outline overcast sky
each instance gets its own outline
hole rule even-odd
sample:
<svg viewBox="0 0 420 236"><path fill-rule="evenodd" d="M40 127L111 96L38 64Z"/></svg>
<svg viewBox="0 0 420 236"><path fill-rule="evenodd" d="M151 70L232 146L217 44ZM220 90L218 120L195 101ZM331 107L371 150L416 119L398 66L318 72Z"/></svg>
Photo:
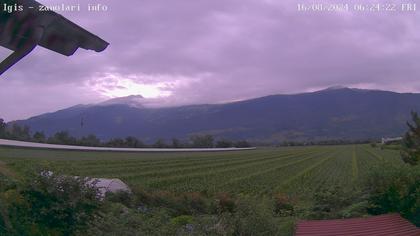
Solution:
<svg viewBox="0 0 420 236"><path fill-rule="evenodd" d="M59 3L71 4L80 2L83 8L89 3L100 3L108 5L108 12L94 13L85 11L72 13L61 13L69 19L109 42L109 48L101 53L80 49L74 56L66 57L39 47L32 53L0 78L0 116L8 120L27 118L31 116L64 108L78 104L94 103L116 97L140 94L159 105L174 105L198 103L217 103L244 99L279 93L293 93L311 91L335 85L409 92L420 92L420 9L416 12L351 12L332 13L326 12L306 13L297 11L296 0L79 0L39 0L47 5ZM3 59L10 52L1 48L0 55ZM370 1L360 0L363 4Z"/></svg>

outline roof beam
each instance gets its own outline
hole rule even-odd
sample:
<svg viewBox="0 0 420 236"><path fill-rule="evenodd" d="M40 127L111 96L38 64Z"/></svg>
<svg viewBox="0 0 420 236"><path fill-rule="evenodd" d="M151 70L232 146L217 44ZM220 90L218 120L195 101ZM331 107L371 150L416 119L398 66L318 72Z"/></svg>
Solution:
<svg viewBox="0 0 420 236"><path fill-rule="evenodd" d="M28 36L23 42L22 46L20 47L0 63L0 75L1 75L18 62L31 52L33 51L40 41L43 35L43 30L41 27L37 27Z"/></svg>

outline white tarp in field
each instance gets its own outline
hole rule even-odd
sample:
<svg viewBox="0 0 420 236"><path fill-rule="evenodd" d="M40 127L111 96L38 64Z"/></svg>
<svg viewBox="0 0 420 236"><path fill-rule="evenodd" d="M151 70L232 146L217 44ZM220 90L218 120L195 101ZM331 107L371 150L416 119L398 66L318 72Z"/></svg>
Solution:
<svg viewBox="0 0 420 236"><path fill-rule="evenodd" d="M89 186L95 187L99 192L100 197L103 199L106 195L107 192L117 193L118 192L125 192L132 193L130 187L121 180L117 178L108 179L106 178L92 178L86 177L86 184ZM47 177L51 177L55 174L51 171L43 171L40 175ZM81 177L79 176L73 176L73 178L78 179ZM60 175L59 178L61 177Z"/></svg>
<svg viewBox="0 0 420 236"><path fill-rule="evenodd" d="M130 190L129 186L119 179L113 178L115 179L97 178L93 178L88 181L88 184L91 184L97 188L102 198L103 197L107 194L105 193L110 192L115 193L118 192L123 191L131 193L131 188Z"/></svg>

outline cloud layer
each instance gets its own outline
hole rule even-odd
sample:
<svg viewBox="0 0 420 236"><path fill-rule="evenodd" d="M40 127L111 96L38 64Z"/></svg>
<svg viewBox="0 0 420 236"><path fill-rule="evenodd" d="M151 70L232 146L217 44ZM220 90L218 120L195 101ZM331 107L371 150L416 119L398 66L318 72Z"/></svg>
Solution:
<svg viewBox="0 0 420 236"><path fill-rule="evenodd" d="M161 98L162 105L174 105L198 103L217 103L280 93L291 93L309 91L334 85L416 92L420 91L420 45L420 12L298 12L295 0L274 1L270 0L167 0L102 0L109 8L107 12L70 12L61 13L71 20L110 42L110 46L103 54L80 50L73 56L68 58L39 47L0 79L0 116L8 120L17 119L82 103L94 103L114 96L140 94L153 98L154 104ZM75 3L80 2L75 0L40 0L43 4ZM8 52L0 49L0 57L5 57ZM90 2L82 2L83 6Z"/></svg>

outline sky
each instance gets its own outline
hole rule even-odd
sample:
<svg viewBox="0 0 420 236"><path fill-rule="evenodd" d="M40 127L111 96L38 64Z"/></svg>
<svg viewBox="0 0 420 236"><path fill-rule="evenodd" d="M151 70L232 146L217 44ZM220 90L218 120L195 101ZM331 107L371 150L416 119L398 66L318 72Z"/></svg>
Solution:
<svg viewBox="0 0 420 236"><path fill-rule="evenodd" d="M70 58L40 47L0 77L0 116L8 121L27 118L36 115L61 109L78 104L92 104L112 98L133 95L141 95L145 97L149 106L169 106L208 103L220 103L248 99L273 94L285 94L313 91L336 85L361 88L389 90L401 92L420 92L420 8L414 12L395 11L363 12L352 10L341 12L330 12L298 11L297 3L309 3L304 0L87 0L38 0L45 5L81 3L82 12L59 12L65 17L109 42L110 46L102 53L80 49ZM318 0L323 4L334 3L365 4L386 1L354 0L343 1L333 0ZM107 11L89 12L84 7L96 3L108 6ZM4 58L11 52L1 47L0 58ZM395 3L398 10L402 1L389 0L385 3Z"/></svg>

